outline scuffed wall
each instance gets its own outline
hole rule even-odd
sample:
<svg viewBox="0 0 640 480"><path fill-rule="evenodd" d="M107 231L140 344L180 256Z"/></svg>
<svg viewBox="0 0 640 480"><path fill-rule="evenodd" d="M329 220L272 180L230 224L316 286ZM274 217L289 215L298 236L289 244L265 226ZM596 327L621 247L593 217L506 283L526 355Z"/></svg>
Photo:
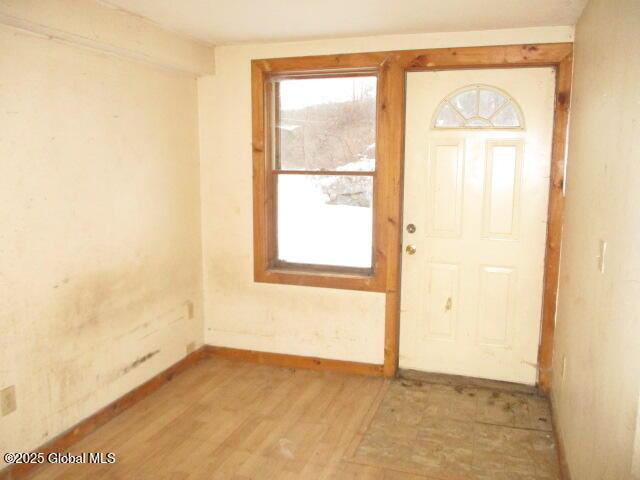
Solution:
<svg viewBox="0 0 640 480"><path fill-rule="evenodd" d="M197 103L196 78L56 42L0 26L0 390L14 385L18 409L0 418L0 452L32 450L183 358L189 349L202 344L201 269Z"/></svg>
<svg viewBox="0 0 640 480"><path fill-rule="evenodd" d="M205 296L205 341L210 344L237 348L374 363L383 363L384 321L384 294L257 283L253 283L250 59L369 51L482 45L561 42L572 41L573 27L550 27L494 31L385 36L290 43L234 46L216 48L216 75L199 78L200 132L204 288Z"/></svg>
<svg viewBox="0 0 640 480"><path fill-rule="evenodd" d="M553 375L553 403L571 474L574 480L627 480L638 477L638 466L631 474L640 384L640 267L640 148L638 131L640 127L640 56L637 51L640 40L640 3L636 0L591 0L577 25L575 45L575 61L567 183L567 190ZM607 242L603 273L599 267L602 241Z"/></svg>

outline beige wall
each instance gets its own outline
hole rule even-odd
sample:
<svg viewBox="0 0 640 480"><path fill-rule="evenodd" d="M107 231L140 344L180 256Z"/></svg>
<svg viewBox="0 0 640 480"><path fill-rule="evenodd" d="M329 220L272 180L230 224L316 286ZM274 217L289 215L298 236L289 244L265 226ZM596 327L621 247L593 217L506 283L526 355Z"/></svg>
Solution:
<svg viewBox="0 0 640 480"><path fill-rule="evenodd" d="M196 78L29 34L0 25L0 390L15 384L18 410L0 418L0 451L26 451L35 448L184 357L190 343L202 344L202 332L197 97ZM189 304L194 306L194 318L188 318Z"/></svg>
<svg viewBox="0 0 640 480"><path fill-rule="evenodd" d="M637 51L640 40L640 3L636 0L591 0L577 26L575 49L574 92L572 104L566 209L561 267L561 278L554 363L554 404L573 480L630 480L640 379L640 218L640 147L638 131L640 127L640 56ZM604 273L599 272L597 258L601 239L607 242ZM566 367L563 380L562 365L565 357Z"/></svg>
<svg viewBox="0 0 640 480"><path fill-rule="evenodd" d="M0 0L0 23L36 32L51 38L108 52L165 68L199 74L212 74L214 69L214 59L211 47L202 42L166 31L141 17L107 5L97 0Z"/></svg>
<svg viewBox="0 0 640 480"><path fill-rule="evenodd" d="M384 50L523 43L572 41L572 27L546 28L436 34L404 35L277 44L248 45L216 48L216 75L199 79L201 171L204 287L205 293L205 341L210 344L239 348L367 362L383 363L384 294L302 287L253 283L252 227L250 59L259 58Z"/></svg>

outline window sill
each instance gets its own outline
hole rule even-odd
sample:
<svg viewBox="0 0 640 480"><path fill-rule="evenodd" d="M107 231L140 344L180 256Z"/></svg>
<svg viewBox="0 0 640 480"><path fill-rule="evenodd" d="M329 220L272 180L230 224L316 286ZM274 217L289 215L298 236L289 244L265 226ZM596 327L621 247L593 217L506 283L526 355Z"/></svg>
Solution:
<svg viewBox="0 0 640 480"><path fill-rule="evenodd" d="M380 272L375 273L366 269L337 268L288 264L290 265L277 265L264 270L254 272L254 281L260 283L267 283L340 289L382 292L385 291L384 279Z"/></svg>

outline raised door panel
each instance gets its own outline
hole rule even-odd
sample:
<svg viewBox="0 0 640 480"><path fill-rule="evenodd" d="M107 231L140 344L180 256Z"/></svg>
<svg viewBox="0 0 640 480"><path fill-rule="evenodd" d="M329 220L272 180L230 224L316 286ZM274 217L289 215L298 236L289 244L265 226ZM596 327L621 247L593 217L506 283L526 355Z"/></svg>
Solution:
<svg viewBox="0 0 640 480"><path fill-rule="evenodd" d="M511 347L513 343L513 334L515 318L514 313L516 309L514 295L516 291L516 271L512 268L489 266L483 266L480 270L478 304L478 311L476 322L478 344L488 346Z"/></svg>
<svg viewBox="0 0 640 480"><path fill-rule="evenodd" d="M454 139L452 140L438 140L430 142L429 147L428 175L427 180L427 235L431 237L459 237L461 230L462 205L464 166L464 139Z"/></svg>
<svg viewBox="0 0 640 480"><path fill-rule="evenodd" d="M426 323L425 334L428 338L453 341L456 336L458 313L460 270L459 265L425 262L424 273L424 292L422 313L419 317Z"/></svg>
<svg viewBox="0 0 640 480"><path fill-rule="evenodd" d="M514 240L518 238L518 228L520 220L520 206L523 145L521 140L494 141L489 140L486 145L485 180L483 210L483 236L487 238Z"/></svg>

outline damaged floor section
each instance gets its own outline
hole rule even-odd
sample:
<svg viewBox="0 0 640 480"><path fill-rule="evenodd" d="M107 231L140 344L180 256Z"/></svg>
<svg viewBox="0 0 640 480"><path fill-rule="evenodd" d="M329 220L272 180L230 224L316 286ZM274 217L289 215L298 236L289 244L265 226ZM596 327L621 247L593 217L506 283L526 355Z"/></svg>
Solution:
<svg viewBox="0 0 640 480"><path fill-rule="evenodd" d="M547 400L532 394L412 379L386 380L326 373L296 370L244 363L215 358L202 361L71 448L70 453L92 452L115 453L118 462L111 465L45 465L30 477L38 479L95 479L372 479L437 480L488 479L531 480L559 478Z"/></svg>
<svg viewBox="0 0 640 480"><path fill-rule="evenodd" d="M438 384L406 379L391 382L350 460L362 464L417 474L436 479L518 480L560 479L548 400L537 395L506 391L502 388L481 388L473 386Z"/></svg>

